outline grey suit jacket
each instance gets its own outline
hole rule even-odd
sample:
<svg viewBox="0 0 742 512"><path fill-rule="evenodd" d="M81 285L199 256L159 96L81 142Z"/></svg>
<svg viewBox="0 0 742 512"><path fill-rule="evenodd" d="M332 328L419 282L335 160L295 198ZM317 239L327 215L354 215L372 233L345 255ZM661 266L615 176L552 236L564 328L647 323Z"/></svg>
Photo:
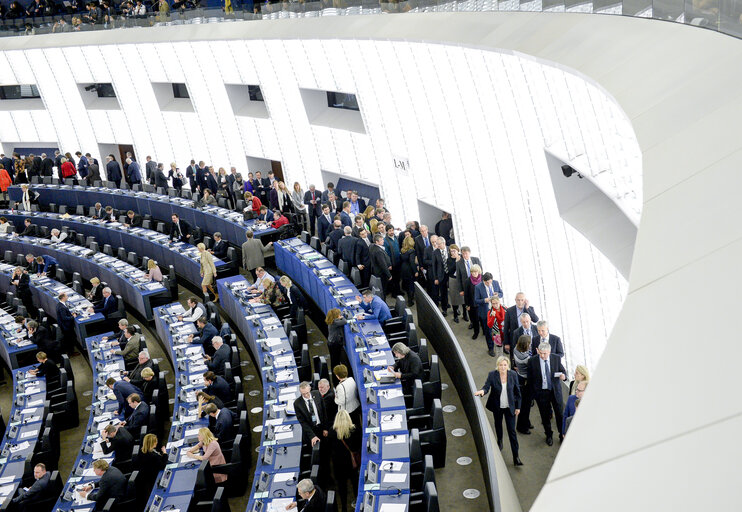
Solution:
<svg viewBox="0 0 742 512"><path fill-rule="evenodd" d="M252 270L258 267L261 267L265 265L265 258L264 254L270 250L270 248L266 246L258 239L253 238L248 240L242 244L242 253L243 267L248 270Z"/></svg>

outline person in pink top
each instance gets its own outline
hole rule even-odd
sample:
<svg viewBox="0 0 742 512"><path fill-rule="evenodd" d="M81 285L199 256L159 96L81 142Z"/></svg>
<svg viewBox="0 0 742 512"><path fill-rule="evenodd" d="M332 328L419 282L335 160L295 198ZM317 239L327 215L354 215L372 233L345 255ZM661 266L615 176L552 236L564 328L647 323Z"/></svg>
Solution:
<svg viewBox="0 0 742 512"><path fill-rule="evenodd" d="M226 462L217 439L208 428L204 427L199 429L198 436L199 443L187 452L190 457L203 461L207 459L212 467L226 463ZM227 475L224 474L214 473L214 479L217 484L221 483L227 480ZM203 449L202 455L200 454Z"/></svg>

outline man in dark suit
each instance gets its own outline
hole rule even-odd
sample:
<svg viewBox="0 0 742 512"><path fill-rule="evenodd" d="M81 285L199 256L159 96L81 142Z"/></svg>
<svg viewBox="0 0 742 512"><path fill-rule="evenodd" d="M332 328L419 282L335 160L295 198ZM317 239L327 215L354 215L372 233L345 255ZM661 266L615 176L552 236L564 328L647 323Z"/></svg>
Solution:
<svg viewBox="0 0 742 512"><path fill-rule="evenodd" d="M213 353L214 351L213 357L206 354L204 356L206 360L206 365L209 370L218 374L224 375L225 365L230 361L231 351L230 346L223 343L223 339L219 336L214 336L212 339Z"/></svg>
<svg viewBox="0 0 742 512"><path fill-rule="evenodd" d="M34 504L47 497L50 480L50 474L47 472L45 464L39 463L34 466L33 474L35 481L28 489L20 488L17 495L11 501L16 504L18 512L31 512L34 508Z"/></svg>
<svg viewBox="0 0 742 512"><path fill-rule="evenodd" d="M527 313L523 313L520 318L521 322L521 326L516 329L513 334L511 341L511 345L514 346L516 345L519 338L524 335L529 336L532 340L538 336L538 332L535 325L531 322L531 316ZM532 355L536 353L536 349L538 344L532 349Z"/></svg>
<svg viewBox="0 0 742 512"><path fill-rule="evenodd" d="M146 368L153 368L154 365L147 351L141 351L138 355L137 366L128 373L123 379L131 383L135 386L141 389L144 382L142 375L142 371Z"/></svg>
<svg viewBox="0 0 742 512"><path fill-rule="evenodd" d="M145 174L146 180L149 184L156 184L157 162L152 160L151 156L146 156L145 170Z"/></svg>
<svg viewBox="0 0 742 512"><path fill-rule="evenodd" d="M371 243L366 230L363 229L359 231L359 237L354 239L354 258L355 266L359 269L361 276L362 286L367 287L370 277L370 269L371 265L370 250Z"/></svg>
<svg viewBox="0 0 742 512"><path fill-rule="evenodd" d="M433 297L434 291L434 287L432 275L432 270L434 254L437 244L438 237L432 234L429 238L430 245L424 248L422 261L422 267L425 271L429 294Z"/></svg>
<svg viewBox="0 0 742 512"><path fill-rule="evenodd" d="M94 185L96 182L101 181L100 167L98 161L92 158L89 153L86 153L86 158L89 160L87 181L88 185Z"/></svg>
<svg viewBox="0 0 742 512"><path fill-rule="evenodd" d="M432 298L436 305L440 305L443 317L447 316L448 302L448 284L449 277L447 271L448 250L445 243L445 239L438 237L435 243L435 248L433 255L430 277L432 281Z"/></svg>
<svg viewBox="0 0 742 512"><path fill-rule="evenodd" d="M172 221L170 231L170 240L177 241L181 241L189 244L191 237L191 228L189 224L184 221L180 220L178 214L174 214L170 217Z"/></svg>
<svg viewBox="0 0 742 512"><path fill-rule="evenodd" d="M103 510L109 499L114 498L118 500L123 499L125 495L127 486L126 479L122 472L117 468L109 465L104 459L100 459L93 462L93 467L95 475L101 477L95 490L92 484L88 484L81 490L77 492L88 500L95 501L95 510Z"/></svg>
<svg viewBox="0 0 742 512"><path fill-rule="evenodd" d="M351 213L353 217L356 215L362 215L366 209L366 205L364 199L360 198L357 192L353 191L348 199L351 207Z"/></svg>
<svg viewBox="0 0 742 512"><path fill-rule="evenodd" d="M188 343L201 343L203 347L204 351L207 355L213 355L215 351L212 345L212 341L215 336L218 336L218 332L215 326L211 324L205 316L198 319L196 323L199 333L197 337L192 334L188 337Z"/></svg>
<svg viewBox="0 0 742 512"><path fill-rule="evenodd" d="M143 426L147 426L149 421L150 409L148 405L141 400L141 394L133 393L127 397L127 403L132 410L131 414L127 416L125 421L121 423L132 436L133 437L138 437Z"/></svg>
<svg viewBox="0 0 742 512"><path fill-rule="evenodd" d="M143 219L141 215L135 214L135 212L130 209L127 213L127 217L124 222L126 226L133 227L141 227L142 225Z"/></svg>
<svg viewBox="0 0 742 512"><path fill-rule="evenodd" d="M205 176L206 182L206 186L211 192L215 197L219 189L215 171L213 167L209 167L207 172Z"/></svg>
<svg viewBox="0 0 742 512"><path fill-rule="evenodd" d="M460 295L464 297L465 283L470 277L471 273L470 270L473 265L478 265L482 267L480 259L476 257L471 256L471 249L467 246L463 246L461 249L461 257L456 266L456 274L461 290ZM463 309L463 319L467 322L467 311L465 306ZM477 319L471 319L472 323Z"/></svg>
<svg viewBox="0 0 742 512"><path fill-rule="evenodd" d="M288 276L282 276L278 282L278 286L280 290L287 299L290 307L289 312L290 318L295 321L297 318L299 308L306 310L307 306L306 301L303 295L296 285L294 285Z"/></svg>
<svg viewBox="0 0 742 512"><path fill-rule="evenodd" d="M14 163L12 158L8 157L4 154L0 154L0 164L2 164L4 168L8 171L9 175L13 174L12 170L14 169ZM53 165L53 160L52 162L52 167ZM51 176L51 173L48 175ZM50 169L51 171L51 166Z"/></svg>
<svg viewBox="0 0 742 512"><path fill-rule="evenodd" d="M117 214L111 205L105 207L104 214L101 220L107 223L113 223L118 221Z"/></svg>
<svg viewBox="0 0 742 512"><path fill-rule="evenodd" d="M326 204L322 206L322 212L319 216L317 220L317 229L318 237L321 242L327 242L327 237L332 229L333 219L330 213L330 206Z"/></svg>
<svg viewBox="0 0 742 512"><path fill-rule="evenodd" d="M63 335L63 346L66 352L71 354L74 346L74 342L76 338L75 331L75 313L71 312L67 305L68 295L63 291L58 297L58 301L56 307L56 319Z"/></svg>
<svg viewBox="0 0 742 512"><path fill-rule="evenodd" d="M215 437L219 440L220 444L229 442L234 439L235 435L234 430L234 426L235 416L229 409L225 408L219 409L215 404L211 403L205 406L203 410L209 417L209 427Z"/></svg>
<svg viewBox="0 0 742 512"><path fill-rule="evenodd" d="M106 382L106 386L114 392L119 406L116 414L126 413L123 415L127 417L133 412L133 408L130 407L126 398L133 394L136 394L141 397L144 393L138 388L132 384L123 380L117 381L111 377L109 377Z"/></svg>
<svg viewBox="0 0 742 512"><path fill-rule="evenodd" d="M312 480L307 478L300 481L297 485L297 492L300 501L303 500L303 506L298 503L292 503L286 508L296 508L301 512L325 512L327 504L326 496L320 487L314 484Z"/></svg>
<svg viewBox="0 0 742 512"><path fill-rule="evenodd" d="M94 313L101 313L104 317L108 317L112 314L118 312L118 302L117 298L113 295L111 290L109 287L105 287L102 292L104 297L103 301L101 305L88 308Z"/></svg>
<svg viewBox="0 0 742 512"><path fill-rule="evenodd" d="M222 377L217 375L212 371L208 371L203 374L204 382L206 387L204 390L207 394L218 397L224 403L230 402L233 398L232 393L226 380Z"/></svg>
<svg viewBox="0 0 742 512"><path fill-rule="evenodd" d="M208 172L203 161L200 161L198 165L195 170L195 178L196 184L200 193L203 194L203 192L208 186L206 177Z"/></svg>
<svg viewBox="0 0 742 512"><path fill-rule="evenodd" d="M551 346L546 342L542 342L538 348L538 355L534 355L529 359L527 369L528 380L532 395L535 399L540 413L546 436L546 444L550 446L553 444L551 422L551 410L553 409L560 441L563 441L562 423L563 425L561 382L566 379L566 373L559 356L551 353Z"/></svg>
<svg viewBox="0 0 742 512"><path fill-rule="evenodd" d="M169 187L168 181L168 177L165 173L162 164L156 164L155 169L153 173L153 178L155 189L162 188L167 191Z"/></svg>
<svg viewBox="0 0 742 512"><path fill-rule="evenodd" d="M266 223L274 221L274 216L273 212L264 205L260 206L260 213L258 216L257 221Z"/></svg>
<svg viewBox="0 0 742 512"><path fill-rule="evenodd" d="M306 206L307 204L307 212L311 235L314 236L315 232L315 225L317 218L321 216L322 213L321 208L321 198L322 194L321 191L317 191L314 184L309 184L309 190L304 195L303 201Z"/></svg>
<svg viewBox="0 0 742 512"><path fill-rule="evenodd" d="M351 209L350 202L345 201L342 206L342 210L340 213L340 219L343 226L351 227L352 229L353 222L350 210Z"/></svg>
<svg viewBox="0 0 742 512"><path fill-rule="evenodd" d="M100 219L104 217L105 215L105 210L102 206L101 203L96 203L93 208L90 216L95 219Z"/></svg>
<svg viewBox="0 0 742 512"><path fill-rule="evenodd" d="M34 320L27 320L26 325L30 340L43 352L54 361L61 361L61 348L59 342L51 337L46 327L43 326Z"/></svg>
<svg viewBox="0 0 742 512"><path fill-rule="evenodd" d="M120 188L122 178L122 174L120 165L112 154L109 154L106 158L106 171L107 181L115 183L117 188Z"/></svg>
<svg viewBox="0 0 742 512"><path fill-rule="evenodd" d="M414 246L418 264L418 270L419 274L418 279L425 289L427 287L427 280L423 268L427 273L430 269L425 268L424 260L426 248L431 246L428 228L426 225L420 225L420 234L414 238L415 245Z"/></svg>
<svg viewBox="0 0 742 512"><path fill-rule="evenodd" d="M198 167L193 159L192 159L189 166L186 169L186 178L188 179L190 188L192 192L196 192L198 185L196 179L196 172Z"/></svg>
<svg viewBox="0 0 742 512"><path fill-rule="evenodd" d="M346 225L343 229L344 235L337 243L338 251L337 251L341 259L347 263L351 267L355 266L354 259L355 240L352 234L352 229Z"/></svg>
<svg viewBox="0 0 742 512"><path fill-rule="evenodd" d="M213 235L214 243L213 247L210 251L214 256L222 260L226 260L227 255L228 245L222 238L221 232L215 232Z"/></svg>
<svg viewBox="0 0 742 512"><path fill-rule="evenodd" d="M41 165L42 159L38 156L31 154L28 156L32 158L32 163L30 168L28 169L27 174L29 179L36 176L39 176L41 171Z"/></svg>
<svg viewBox="0 0 742 512"><path fill-rule="evenodd" d="M270 178L271 177L262 177L260 170L256 174L256 178L259 182L259 188L261 196L261 202L264 204L268 204L269 200L269 194L272 188L272 182ZM269 176L272 174L269 170Z"/></svg>
<svg viewBox="0 0 742 512"><path fill-rule="evenodd" d="M490 308L491 298L495 296L497 293L493 285L493 279L491 273L487 272L482 276L482 281L475 287L474 302L477 306L480 324L487 343L488 353L491 357L495 357L494 344L491 331L488 325L487 318L487 314Z"/></svg>
<svg viewBox="0 0 742 512"><path fill-rule="evenodd" d="M343 202L334 194L330 193L326 202L330 207L330 214L334 217L335 214L339 213L342 209Z"/></svg>
<svg viewBox="0 0 742 512"><path fill-rule="evenodd" d="M520 325L520 318L523 313L528 313L531 318L532 323L536 323L539 319L534 310L529 304L523 292L517 292L515 299L515 304L506 310L503 328L503 344L506 351L511 348L505 343L513 342L514 332ZM499 296L502 297L501 291Z"/></svg>
<svg viewBox="0 0 742 512"><path fill-rule="evenodd" d="M536 353L538 347L542 341L548 342L551 347L551 353L561 358L565 356L564 349L560 337L549 333L548 322L544 320L539 320L536 325L536 328L538 332L537 336L532 337L532 342L531 346L532 354Z"/></svg>
<svg viewBox="0 0 742 512"><path fill-rule="evenodd" d="M19 233L20 236L27 236L34 237L38 236L37 234L37 230L36 226L32 224L32 220L30 218L26 218L22 229Z"/></svg>
<svg viewBox="0 0 742 512"><path fill-rule="evenodd" d="M326 412L320 391L312 391L309 382L302 382L299 387L301 396L297 398L294 403L294 407L297 419L302 427L303 439L303 444L314 446L317 442L328 439L329 427Z"/></svg>
<svg viewBox="0 0 742 512"><path fill-rule="evenodd" d="M83 180L85 180L89 173L89 167L90 163L87 157L83 155L81 151L77 151L75 154L78 159L77 169L78 173Z"/></svg>
<svg viewBox="0 0 742 512"><path fill-rule="evenodd" d="M371 275L378 277L381 281L383 295L386 296L389 283L392 278L391 269L391 261L387 253L384 248L384 237L379 233L374 236L374 242L369 248L370 270Z"/></svg>
<svg viewBox="0 0 742 512"><path fill-rule="evenodd" d="M121 424L107 425L100 434L103 441L100 446L104 454L114 453L114 457L113 464L119 464L131 459L134 445L134 438L132 433Z"/></svg>
<svg viewBox="0 0 742 512"><path fill-rule="evenodd" d="M336 253L338 252L338 244L340 240L344 235L343 227L340 220L334 220L333 223L332 231L329 232L327 239L328 248Z"/></svg>
<svg viewBox="0 0 742 512"><path fill-rule="evenodd" d="M331 426L334 422L338 411L338 406L335 402L335 394L328 380L323 378L318 383L318 390L321 396L325 410L327 419L327 424Z"/></svg>

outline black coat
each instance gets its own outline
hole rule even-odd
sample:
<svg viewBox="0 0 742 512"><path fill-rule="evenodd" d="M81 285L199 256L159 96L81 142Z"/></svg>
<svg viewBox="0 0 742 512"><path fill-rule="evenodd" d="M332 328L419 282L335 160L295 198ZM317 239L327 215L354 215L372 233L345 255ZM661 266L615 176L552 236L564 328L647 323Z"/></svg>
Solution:
<svg viewBox="0 0 742 512"><path fill-rule="evenodd" d="M123 499L126 493L126 479L121 471L114 466L110 466L102 476L98 484L98 488L93 490L87 498L96 501L95 510L102 510L107 502L110 498Z"/></svg>
<svg viewBox="0 0 742 512"><path fill-rule="evenodd" d="M401 277L403 281L407 281L414 280L415 274L418 270L416 262L416 255L415 251L411 250L411 251L401 253Z"/></svg>
<svg viewBox="0 0 742 512"><path fill-rule="evenodd" d="M391 278L391 273L389 269L391 265L391 261L385 249L373 243L369 250L371 265L371 274L378 277L385 282Z"/></svg>
<svg viewBox="0 0 742 512"><path fill-rule="evenodd" d="M118 162L113 160L106 164L107 181L120 181L122 178L121 168Z"/></svg>
<svg viewBox="0 0 742 512"><path fill-rule="evenodd" d="M566 371L562 365L560 357L554 354L550 354L548 358L550 375L546 377L551 379L552 391L559 405L563 403L561 391L561 379L553 374L560 372L566 375ZM536 396L542 389L543 381L543 377L540 364L540 356L534 355L528 361L527 370L528 380L528 384L531 388L532 396Z"/></svg>
<svg viewBox="0 0 742 512"><path fill-rule="evenodd" d="M189 242L189 238L188 237L191 233L191 229L190 225L181 219L179 219L180 231L178 229L178 224L171 222L170 235L170 239L178 241ZM180 236L177 235L180 233Z"/></svg>
<svg viewBox="0 0 742 512"><path fill-rule="evenodd" d="M330 430L328 419L322 398L319 391L313 390L311 393L312 400L314 401L319 417L319 424L312 423L312 414L308 409L304 398L300 396L294 401L294 407L297 419L302 426L303 440L304 444L310 444L313 437L317 436L321 440L325 439L323 436L323 430Z"/></svg>
<svg viewBox="0 0 742 512"><path fill-rule="evenodd" d="M507 308L503 325L504 335L502 339L507 340L512 340L514 332L519 326L517 315L517 305ZM527 312L531 318L532 323L535 324L539 318L536 314L533 307L529 306L524 312Z"/></svg>
<svg viewBox="0 0 742 512"><path fill-rule="evenodd" d="M414 381L417 379L424 380L424 373L421 359L414 351L410 351L406 356L396 361L394 367L395 371L401 372L401 382L403 390L405 394L411 394L414 388Z"/></svg>
<svg viewBox="0 0 742 512"><path fill-rule="evenodd" d="M100 445L104 454L115 452L114 464L131 459L134 443L134 439L130 432L125 428L119 428L114 436L108 439L109 442L101 442Z"/></svg>
<svg viewBox="0 0 742 512"><path fill-rule="evenodd" d="M500 398L502 391L502 383L498 370L490 371L486 381L482 389L485 394L490 393L486 403L486 408L491 411L500 410ZM507 390L508 406L511 414L515 415L515 410L521 408L521 393L517 373L508 369L507 376Z"/></svg>

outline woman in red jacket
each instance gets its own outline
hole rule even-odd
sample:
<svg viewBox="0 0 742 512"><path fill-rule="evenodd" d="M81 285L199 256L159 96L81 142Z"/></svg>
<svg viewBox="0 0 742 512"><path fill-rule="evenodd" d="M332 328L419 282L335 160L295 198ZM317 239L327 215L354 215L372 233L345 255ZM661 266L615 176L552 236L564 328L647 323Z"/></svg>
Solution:
<svg viewBox="0 0 742 512"><path fill-rule="evenodd" d="M61 159L61 172L63 179L73 178L76 174L76 170L74 165L67 158L63 157Z"/></svg>
<svg viewBox="0 0 742 512"><path fill-rule="evenodd" d="M2 194L3 203L7 203L8 199L7 194L7 189L12 183L10 176L7 171L1 163L0 165L0 191Z"/></svg>
<svg viewBox="0 0 742 512"><path fill-rule="evenodd" d="M491 329L496 346L502 346L502 341L503 323L504 321L506 308L501 305L499 297L498 298L496 293L491 302L491 307L488 313L488 325Z"/></svg>

